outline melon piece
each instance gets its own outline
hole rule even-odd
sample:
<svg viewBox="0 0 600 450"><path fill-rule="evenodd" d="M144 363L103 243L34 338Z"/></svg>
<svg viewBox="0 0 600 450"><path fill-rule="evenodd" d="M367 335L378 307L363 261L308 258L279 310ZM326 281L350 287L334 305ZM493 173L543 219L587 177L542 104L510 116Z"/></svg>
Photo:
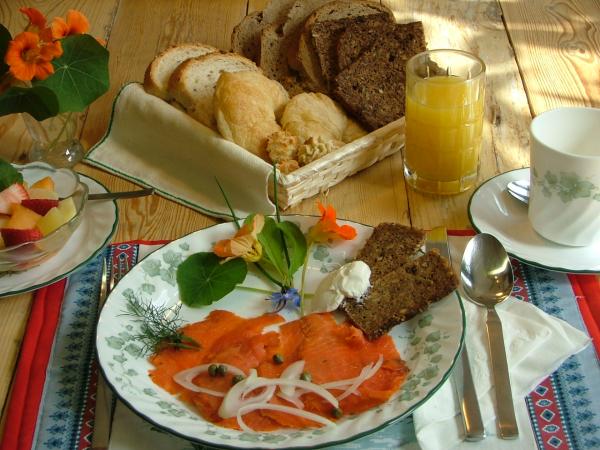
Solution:
<svg viewBox="0 0 600 450"><path fill-rule="evenodd" d="M51 191L55 191L55 185L53 179L49 176L47 176L37 181L31 185L30 189L45 189Z"/></svg>
<svg viewBox="0 0 600 450"><path fill-rule="evenodd" d="M66 222L65 218L63 214L57 207L52 208L38 221L37 226L41 231L44 236L46 236L61 226Z"/></svg>
<svg viewBox="0 0 600 450"><path fill-rule="evenodd" d="M42 216L31 210L25 207L20 204L12 204L12 215L3 228L8 228L12 229L25 230L33 229L42 217Z"/></svg>
<svg viewBox="0 0 600 450"><path fill-rule="evenodd" d="M77 214L77 210L74 201L72 197L67 198L62 200L58 203L58 208L61 212L65 218L65 222L67 222L73 218Z"/></svg>

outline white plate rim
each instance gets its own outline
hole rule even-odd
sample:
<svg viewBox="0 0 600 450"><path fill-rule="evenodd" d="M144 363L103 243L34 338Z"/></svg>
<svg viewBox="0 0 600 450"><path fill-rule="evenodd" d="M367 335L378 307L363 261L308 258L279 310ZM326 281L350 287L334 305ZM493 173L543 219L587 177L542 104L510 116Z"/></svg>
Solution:
<svg viewBox="0 0 600 450"><path fill-rule="evenodd" d="M375 427L348 437L325 443L314 445L286 446L285 448L291 450L301 450L317 448L325 448L357 440L381 430L390 425L405 418L433 396L444 384L448 380L465 345L466 321L466 315L461 295L458 289L448 296L455 295L459 305L462 322L458 348L452 358L452 362L442 376L439 382L420 400L401 414L386 421ZM215 448L237 450L242 448L218 443L208 440L204 440L181 433L151 418L143 413L121 394L108 375L99 359L98 366L106 383L119 400L137 415L152 425L173 435L191 442ZM168 246L174 245L179 241L199 231L205 230L225 224L221 222L186 234L156 250L160 250ZM338 218L339 223L357 224L369 228L374 228L373 226L350 220ZM281 215L286 218L299 217L311 217L315 218L320 216L305 214ZM98 345L100 320L96 324L96 354L99 355ZM97 317L100 318L108 303L108 297ZM242 447L246 450L260 450L266 447ZM120 283L133 273L133 269L124 275ZM140 264L139 260L134 268Z"/></svg>
<svg viewBox="0 0 600 450"><path fill-rule="evenodd" d="M0 293L0 298L17 295L33 291L57 282L75 272L94 258L105 248L115 233L118 225L119 211L116 200L112 200L114 208L114 220L112 224L111 229L97 249L83 260L70 269L55 276L49 280L37 283L37 284L15 290ZM86 183L90 189L90 193L92 193L93 183L90 187L90 182L97 184L101 188L100 191L109 192L107 188L102 183L95 179L81 173L77 173L81 180L81 181ZM34 268L39 268L51 262L51 259ZM85 210L81 222L86 221L87 213Z"/></svg>
<svg viewBox="0 0 600 450"><path fill-rule="evenodd" d="M558 272L578 274L595 274L600 273L600 266L596 269L584 269L569 267L568 265L560 266L556 266L545 264L535 259L528 259L513 250L507 250L507 253L511 256L529 265L539 268ZM490 178L475 189L470 198L467 207L469 220L474 229L478 233L487 233L494 234L494 229L484 229L478 226L472 210L472 204L478 193L481 189L489 183L498 178L521 171L525 174L529 175L529 167L525 168L520 168L507 171ZM503 240L501 236L495 236L501 241ZM571 250L577 247L564 247Z"/></svg>

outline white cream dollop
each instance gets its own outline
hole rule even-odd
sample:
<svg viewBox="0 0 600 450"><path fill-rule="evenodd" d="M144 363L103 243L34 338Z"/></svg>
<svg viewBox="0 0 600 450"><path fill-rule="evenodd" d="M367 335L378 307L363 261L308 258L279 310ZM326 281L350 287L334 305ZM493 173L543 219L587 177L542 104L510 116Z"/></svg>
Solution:
<svg viewBox="0 0 600 450"><path fill-rule="evenodd" d="M345 298L353 298L360 301L362 296L365 294L370 286L369 282L371 271L368 265L362 261L353 261L328 274L321 282L317 288L313 297L308 301L305 300L306 305L304 309L305 314L335 311Z"/></svg>

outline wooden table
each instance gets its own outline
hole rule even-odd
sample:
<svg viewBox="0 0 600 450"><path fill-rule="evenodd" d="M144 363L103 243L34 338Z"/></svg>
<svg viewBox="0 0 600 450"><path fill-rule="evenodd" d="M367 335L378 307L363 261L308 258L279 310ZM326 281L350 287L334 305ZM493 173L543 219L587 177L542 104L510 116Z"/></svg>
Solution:
<svg viewBox="0 0 600 450"><path fill-rule="evenodd" d="M529 165L529 124L532 117L555 106L574 105L600 107L600 0L488 0L472 1L428 0L383 0L395 12L397 21L423 20L429 48L458 48L478 54L487 64L486 115L479 178L479 184L499 173ZM107 128L112 101L120 86L127 81L142 80L145 68L154 55L172 43L203 42L228 50L231 31L245 14L264 7L266 0L77 0L67 2L42 0L34 5L50 17L66 14L66 8L78 9L88 17L92 26L91 33L106 39L110 55L111 90L90 107L80 137L88 148L99 140ZM374 225L382 221L393 221L425 228L442 225L452 228L468 228L467 203L471 192L449 197L424 195L408 189L403 179L401 155L397 154L331 188L326 197L336 208L340 217ZM214 223L214 219L160 197L152 197L120 202L119 227L113 241L137 239L173 239ZM31 303L31 293L0 299L0 406L4 410ZM0 156L12 161L25 161L30 142L20 116L0 117ZM0 21L14 34L22 30L26 21L17 9L32 2L6 0L0 7ZM85 165L79 165L75 169L99 180L112 191L136 188L132 183ZM314 200L307 200L288 211L292 213L315 213Z"/></svg>

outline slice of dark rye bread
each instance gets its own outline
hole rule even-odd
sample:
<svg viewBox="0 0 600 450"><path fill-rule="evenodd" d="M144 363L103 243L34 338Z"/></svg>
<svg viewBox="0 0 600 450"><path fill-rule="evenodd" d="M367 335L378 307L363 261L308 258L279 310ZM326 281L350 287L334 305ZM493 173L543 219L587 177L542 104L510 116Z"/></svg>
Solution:
<svg viewBox="0 0 600 450"><path fill-rule="evenodd" d="M367 17L362 20L351 24L345 28L338 38L337 45L337 65L340 71L344 70L360 57L363 52L371 47L381 35L393 33L396 23L380 23L376 17Z"/></svg>
<svg viewBox="0 0 600 450"><path fill-rule="evenodd" d="M370 48L364 51L360 57L335 77L333 93L334 97L366 127L370 130L375 130L403 116L405 107L405 66L408 59L426 49L423 27L421 21L408 24L397 24L391 33L380 35Z"/></svg>
<svg viewBox="0 0 600 450"><path fill-rule="evenodd" d="M367 19L371 26L377 27L393 23L393 17L386 12L373 12L368 15L351 17L342 19L317 22L312 26L311 35L313 45L318 56L323 76L328 83L331 83L340 71L338 64L338 42L340 37L349 26L357 22L362 22Z"/></svg>
<svg viewBox="0 0 600 450"><path fill-rule="evenodd" d="M384 334L397 324L407 320L428 308L430 304L441 299L456 289L458 280L447 260L434 250L414 259L410 258L420 246L424 237L424 231L393 224L381 224L376 229L356 258L372 264L371 289L362 302L352 299L346 299L342 305L343 309L354 324L362 330L369 339L375 339Z"/></svg>

